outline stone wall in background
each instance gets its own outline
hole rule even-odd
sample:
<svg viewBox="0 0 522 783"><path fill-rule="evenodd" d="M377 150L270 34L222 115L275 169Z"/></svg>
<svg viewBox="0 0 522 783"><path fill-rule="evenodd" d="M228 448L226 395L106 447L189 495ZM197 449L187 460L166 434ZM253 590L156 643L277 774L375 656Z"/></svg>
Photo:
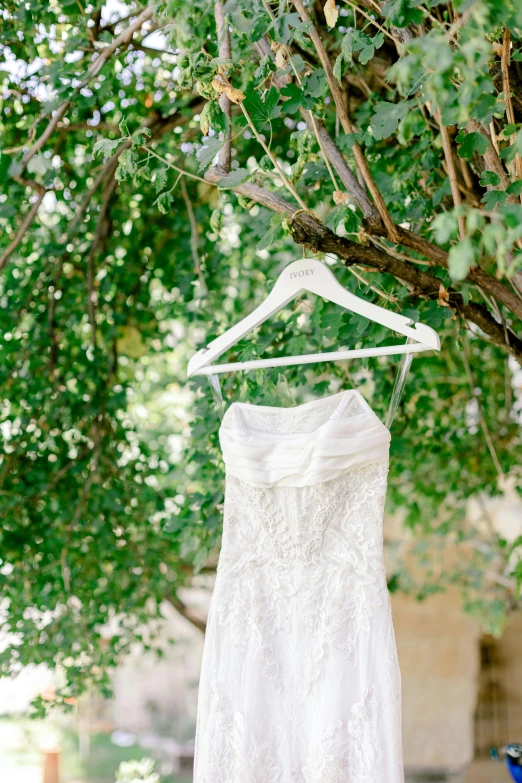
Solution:
<svg viewBox="0 0 522 783"><path fill-rule="evenodd" d="M403 706L403 738L405 767L426 775L443 773L457 773L463 770L473 757L474 740L473 727L479 670L479 648L480 630L477 623L460 609L460 596L454 593L433 596L421 603L409 596L397 595L392 597L393 616L402 678ZM429 780L428 776L417 780Z"/></svg>

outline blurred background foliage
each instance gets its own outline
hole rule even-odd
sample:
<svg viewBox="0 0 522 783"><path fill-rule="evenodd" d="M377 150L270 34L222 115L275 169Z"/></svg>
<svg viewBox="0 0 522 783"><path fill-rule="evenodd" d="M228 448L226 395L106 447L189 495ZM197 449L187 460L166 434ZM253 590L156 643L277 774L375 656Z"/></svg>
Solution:
<svg viewBox="0 0 522 783"><path fill-rule="evenodd" d="M517 485L521 452L520 419L522 176L522 12L517 1L473 0L451 3L408 0L308 3L232 0L153 3L7 0L0 9L2 64L0 187L0 344L2 456L0 466L0 609L7 640L0 652L1 672L10 673L29 663L45 662L62 672L55 702L69 704L90 684L109 690L111 670L136 641L153 649L164 599L186 611L176 591L200 573L214 570L220 541L224 475L218 440L219 420L206 378L186 379L188 357L260 303L283 267L303 253L316 253L331 267L342 284L364 298L435 327L441 336L442 351L416 358L393 426L388 511L398 511L417 551L419 570L396 558L389 589L409 591L421 598L455 584L462 588L465 604L494 629L519 601L520 540L507 540L488 525L469 523L468 505ZM224 399L287 406L356 386L383 419L391 396L397 360L371 359L222 376ZM306 296L290 305L228 354L232 360L401 341L380 326ZM344 113L334 98L330 68L340 92ZM231 47L215 25L224 16ZM450 545L467 554L444 560Z"/></svg>

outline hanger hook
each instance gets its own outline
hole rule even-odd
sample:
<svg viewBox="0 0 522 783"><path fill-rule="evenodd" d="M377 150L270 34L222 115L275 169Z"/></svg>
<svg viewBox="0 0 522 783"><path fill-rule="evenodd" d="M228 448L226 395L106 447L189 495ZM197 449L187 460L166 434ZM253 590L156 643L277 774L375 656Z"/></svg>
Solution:
<svg viewBox="0 0 522 783"><path fill-rule="evenodd" d="M293 223L297 215L303 212L306 212L306 210L305 210L301 208L301 209L296 210L290 217L288 221L290 225Z"/></svg>
<svg viewBox="0 0 522 783"><path fill-rule="evenodd" d="M305 210L301 208L301 209L296 210L291 216L288 221L290 228L292 228L292 225L297 215L303 212L307 212ZM305 259L306 257L306 250L305 245L306 244L302 243L302 258Z"/></svg>

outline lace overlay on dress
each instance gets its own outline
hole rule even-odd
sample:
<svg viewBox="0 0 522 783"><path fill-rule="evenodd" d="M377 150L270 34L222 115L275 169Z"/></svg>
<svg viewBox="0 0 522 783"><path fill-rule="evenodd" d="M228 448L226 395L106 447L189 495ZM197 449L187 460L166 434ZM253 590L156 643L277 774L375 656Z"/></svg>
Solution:
<svg viewBox="0 0 522 783"><path fill-rule="evenodd" d="M221 426L231 429L247 460L261 461L269 469L299 453L299 465L314 471L319 458L323 462L310 484L257 486L242 476L226 474L223 538L208 621L198 703L194 783L403 783L400 720L400 679L383 558L382 526L388 467L381 447L375 452L379 459L348 470L336 470L344 449L350 446L355 421L355 435L363 442L367 428L381 437L380 423L358 394L344 393L312 404L284 410L232 405ZM314 478L331 474L336 477L323 481Z"/></svg>

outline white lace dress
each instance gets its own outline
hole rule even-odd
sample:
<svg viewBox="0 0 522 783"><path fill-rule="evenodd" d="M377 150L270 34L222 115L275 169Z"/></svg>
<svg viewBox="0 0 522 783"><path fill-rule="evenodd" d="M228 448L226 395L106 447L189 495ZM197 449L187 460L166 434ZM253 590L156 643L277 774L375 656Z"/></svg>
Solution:
<svg viewBox="0 0 522 783"><path fill-rule="evenodd" d="M400 676L383 560L382 526L388 467L390 433L357 390L351 390L289 409L233 403L225 414L219 433L226 469L223 541L209 614L198 697L194 783L403 783L401 736Z"/></svg>

